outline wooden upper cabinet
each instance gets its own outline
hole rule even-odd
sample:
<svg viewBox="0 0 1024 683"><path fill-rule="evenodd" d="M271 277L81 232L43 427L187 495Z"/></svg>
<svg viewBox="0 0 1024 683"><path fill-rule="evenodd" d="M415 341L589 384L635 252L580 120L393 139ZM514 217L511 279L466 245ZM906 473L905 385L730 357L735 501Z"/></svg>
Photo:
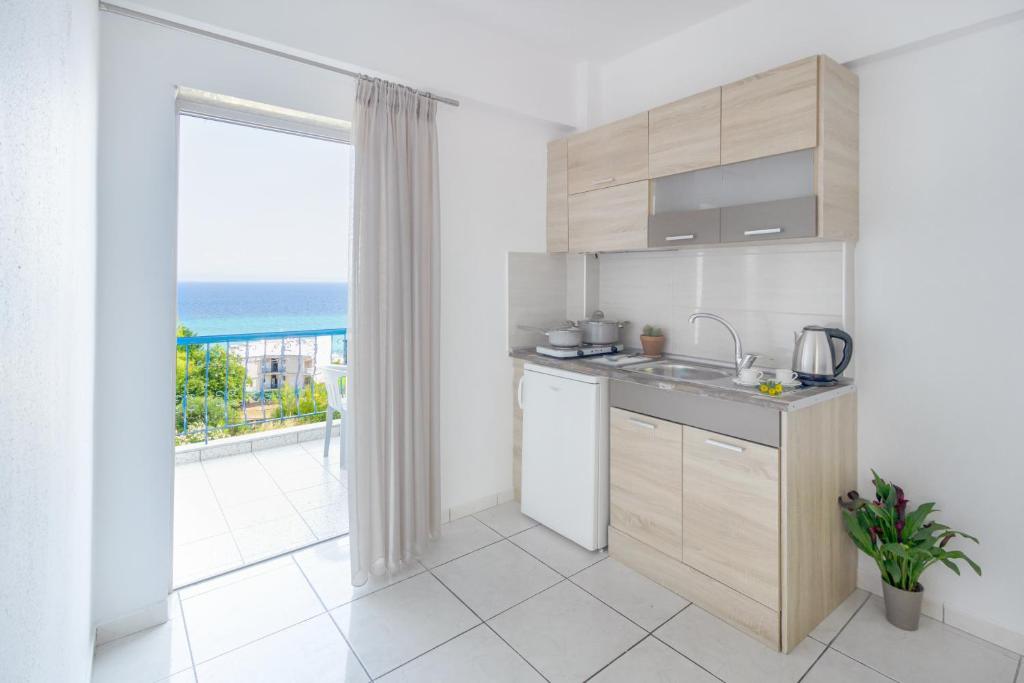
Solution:
<svg viewBox="0 0 1024 683"><path fill-rule="evenodd" d="M722 87L721 132L721 163L726 164L803 149L815 147L818 143L818 57L814 56L786 65Z"/></svg>
<svg viewBox="0 0 1024 683"><path fill-rule="evenodd" d="M683 430L683 562L772 609L780 609L779 454L777 449L687 426Z"/></svg>
<svg viewBox="0 0 1024 683"><path fill-rule="evenodd" d="M569 251L575 253L588 253L645 249L647 245L647 222L649 211L649 180L641 181L569 196Z"/></svg>
<svg viewBox="0 0 1024 683"><path fill-rule="evenodd" d="M721 88L716 88L652 110L649 114L649 153L650 177L655 178L710 167L718 166L721 162Z"/></svg>
<svg viewBox="0 0 1024 683"><path fill-rule="evenodd" d="M611 407L610 426L610 520L611 526L677 560L682 560L682 425Z"/></svg>
<svg viewBox="0 0 1024 683"><path fill-rule="evenodd" d="M548 142L547 157L547 248L548 253L567 252L568 246L568 145L565 138Z"/></svg>
<svg viewBox="0 0 1024 683"><path fill-rule="evenodd" d="M575 194L611 186L624 184L648 178L648 112L640 114L571 136L568 140L568 194Z"/></svg>

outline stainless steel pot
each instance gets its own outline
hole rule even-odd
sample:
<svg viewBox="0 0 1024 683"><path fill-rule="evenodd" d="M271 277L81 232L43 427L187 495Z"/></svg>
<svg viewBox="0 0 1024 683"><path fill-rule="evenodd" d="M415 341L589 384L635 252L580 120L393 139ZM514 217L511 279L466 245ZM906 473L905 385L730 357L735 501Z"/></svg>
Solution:
<svg viewBox="0 0 1024 683"><path fill-rule="evenodd" d="M629 324L628 321L611 321L605 320L603 311L595 310L589 319L577 321L576 326L582 331L582 342L590 344L614 344L619 341L620 331L625 325Z"/></svg>
<svg viewBox="0 0 1024 683"><path fill-rule="evenodd" d="M518 325L520 329L538 332L547 336L549 345L557 347L574 347L579 346L582 340L582 335L581 330L571 325L561 328L547 330L543 328L522 325Z"/></svg>

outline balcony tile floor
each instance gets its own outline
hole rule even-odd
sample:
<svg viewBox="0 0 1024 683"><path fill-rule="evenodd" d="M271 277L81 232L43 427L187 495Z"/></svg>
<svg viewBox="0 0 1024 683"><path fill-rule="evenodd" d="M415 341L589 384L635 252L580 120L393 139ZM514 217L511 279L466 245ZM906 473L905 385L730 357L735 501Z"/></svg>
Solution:
<svg viewBox="0 0 1024 683"><path fill-rule="evenodd" d="M346 533L348 529L347 477L340 466L340 438L333 438L330 456L324 459L322 441L318 440L180 465L175 467L174 534L174 586L181 586Z"/></svg>
<svg viewBox="0 0 1024 683"><path fill-rule="evenodd" d="M669 592L600 552L589 553L521 516L512 504L447 524L428 567L416 562L396 576L372 578L364 587L351 587L348 537L337 538L184 588L170 595L168 623L100 646L95 653L93 683L272 681L624 681L866 683L893 681L977 681L1014 683L1022 657L924 616L919 632L901 632L885 622L881 600L859 589L788 656L774 652L684 599Z"/></svg>

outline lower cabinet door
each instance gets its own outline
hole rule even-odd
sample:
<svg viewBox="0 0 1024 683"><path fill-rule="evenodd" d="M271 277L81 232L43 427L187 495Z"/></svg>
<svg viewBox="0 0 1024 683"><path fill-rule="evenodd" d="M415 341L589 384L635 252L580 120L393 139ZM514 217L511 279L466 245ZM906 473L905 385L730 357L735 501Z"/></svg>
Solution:
<svg viewBox="0 0 1024 683"><path fill-rule="evenodd" d="M779 609L780 601L779 565L780 551L779 520L779 454L777 449L691 427L683 427L683 548L682 559L684 563L773 609Z"/></svg>
<svg viewBox="0 0 1024 683"><path fill-rule="evenodd" d="M610 422L610 522L612 527L676 559L682 560L682 425L612 407Z"/></svg>

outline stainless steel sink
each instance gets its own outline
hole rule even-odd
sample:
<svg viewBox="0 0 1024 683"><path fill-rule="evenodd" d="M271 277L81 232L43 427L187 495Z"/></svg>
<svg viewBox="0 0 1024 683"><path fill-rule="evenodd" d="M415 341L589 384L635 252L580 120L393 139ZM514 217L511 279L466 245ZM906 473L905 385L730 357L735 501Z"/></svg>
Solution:
<svg viewBox="0 0 1024 683"><path fill-rule="evenodd" d="M700 366L684 363L660 361L624 367L623 370L675 381L700 380L713 380L725 378L735 374L730 371Z"/></svg>

